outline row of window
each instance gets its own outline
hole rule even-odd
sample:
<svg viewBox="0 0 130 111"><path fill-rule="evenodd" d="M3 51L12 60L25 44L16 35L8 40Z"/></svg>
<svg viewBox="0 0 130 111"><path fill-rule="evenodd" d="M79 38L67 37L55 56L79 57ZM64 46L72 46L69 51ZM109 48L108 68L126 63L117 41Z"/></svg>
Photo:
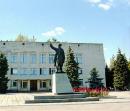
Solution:
<svg viewBox="0 0 130 111"><path fill-rule="evenodd" d="M26 89L28 86L28 81L20 81L20 87L24 89ZM11 80L11 87L18 87L18 81L16 80ZM46 88L46 81L41 80L40 83L40 88Z"/></svg>
<svg viewBox="0 0 130 111"><path fill-rule="evenodd" d="M27 88L28 86L28 81L20 81L20 87L23 88ZM18 87L18 81L16 80L11 80L11 87ZM40 88L46 88L47 87L46 82L46 81L41 80L40 83ZM83 79L79 79L80 83L80 86L83 86Z"/></svg>
<svg viewBox="0 0 130 111"><path fill-rule="evenodd" d="M39 68L41 69L35 68L22 68L24 69L11 68L11 75L48 75L52 74L57 70L54 68Z"/></svg>
<svg viewBox="0 0 130 111"><path fill-rule="evenodd" d="M24 69L11 68L11 75L50 75L56 72L56 69L54 68L39 68L41 69L35 68L22 68ZM83 72L84 71L80 68L78 71L79 74L82 74Z"/></svg>
<svg viewBox="0 0 130 111"><path fill-rule="evenodd" d="M20 54L20 55L15 54L7 55L7 59L9 63L15 63L28 64L26 63L36 64L37 60L37 55L35 54L31 54L29 55L25 53L24 54ZM44 54L41 54L39 58L39 63L42 64L46 63L47 62L47 58L45 57L48 55ZM49 61L50 65L52 62L53 64L54 54L49 54Z"/></svg>
<svg viewBox="0 0 130 111"><path fill-rule="evenodd" d="M28 64L26 63L36 64L37 62L37 54L33 53L32 54L22 53L19 55L16 53L17 54L13 53L15 54L7 55L8 62L11 63L15 63ZM44 64L47 63L47 60L49 64L52 64L54 60L54 54L49 54L49 57L47 57L47 54L40 54L39 57L39 62L40 64ZM76 62L79 62L77 63L82 64L82 55L80 54L76 54L75 57Z"/></svg>

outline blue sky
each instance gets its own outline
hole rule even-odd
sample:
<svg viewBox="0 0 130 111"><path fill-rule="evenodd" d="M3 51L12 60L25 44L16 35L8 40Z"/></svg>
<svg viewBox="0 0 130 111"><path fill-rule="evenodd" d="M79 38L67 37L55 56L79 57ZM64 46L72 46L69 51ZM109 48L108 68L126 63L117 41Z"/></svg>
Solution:
<svg viewBox="0 0 130 111"><path fill-rule="evenodd" d="M130 58L130 4L130 0L0 0L0 40L14 40L19 33L29 36L30 38L34 35L37 41L45 41L49 38L54 37L61 41L75 42L98 43L104 43L104 52L107 63L112 56L112 55L117 53L119 47L122 51L122 52L126 54L127 58Z"/></svg>

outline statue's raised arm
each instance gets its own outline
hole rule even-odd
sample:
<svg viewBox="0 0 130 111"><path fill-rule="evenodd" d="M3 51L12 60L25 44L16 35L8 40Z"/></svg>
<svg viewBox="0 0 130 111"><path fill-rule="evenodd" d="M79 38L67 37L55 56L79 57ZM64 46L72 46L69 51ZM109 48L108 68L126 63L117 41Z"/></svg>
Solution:
<svg viewBox="0 0 130 111"><path fill-rule="evenodd" d="M55 47L51 44L53 43L50 43L50 47L54 50L57 51L59 49Z"/></svg>
<svg viewBox="0 0 130 111"><path fill-rule="evenodd" d="M55 50L54 64L55 67L56 65L57 71L58 72L63 72L62 68L63 66L64 60L65 62L65 57L64 50L61 48L62 44L60 44L59 43L58 48L54 47L50 42L50 47L54 50Z"/></svg>

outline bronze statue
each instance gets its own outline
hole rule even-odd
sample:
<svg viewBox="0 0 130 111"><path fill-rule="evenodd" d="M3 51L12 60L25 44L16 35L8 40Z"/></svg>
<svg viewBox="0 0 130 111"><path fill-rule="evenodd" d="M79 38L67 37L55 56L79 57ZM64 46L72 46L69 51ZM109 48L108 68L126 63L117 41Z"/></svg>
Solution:
<svg viewBox="0 0 130 111"><path fill-rule="evenodd" d="M54 63L55 68L56 67L58 73L61 72L63 72L62 68L65 60L65 57L64 50L61 48L62 44L60 44L59 43L58 48L54 47L50 42L50 46L54 51L55 49L56 54L55 52Z"/></svg>

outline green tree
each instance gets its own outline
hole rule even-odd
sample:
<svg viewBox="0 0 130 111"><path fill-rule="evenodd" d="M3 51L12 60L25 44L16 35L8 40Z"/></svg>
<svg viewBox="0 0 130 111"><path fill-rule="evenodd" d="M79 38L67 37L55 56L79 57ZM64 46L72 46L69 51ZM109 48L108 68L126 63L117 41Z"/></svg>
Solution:
<svg viewBox="0 0 130 111"><path fill-rule="evenodd" d="M114 80L113 84L115 89L118 90L122 90L126 89L127 86L128 88L128 77L127 79L128 75L128 63L126 58L125 55L122 54L120 49L119 48L115 62L114 73Z"/></svg>
<svg viewBox="0 0 130 111"><path fill-rule="evenodd" d="M79 70L78 63L76 63L73 51L72 51L71 47L69 47L67 53L67 55L65 65L65 71L67 74L69 79L72 86L73 87L79 87L80 84L79 79L78 68Z"/></svg>
<svg viewBox="0 0 130 111"><path fill-rule="evenodd" d="M93 68L90 72L90 78L88 80L90 83L90 88L103 87L103 83L101 82L102 78L99 78L98 72L96 68Z"/></svg>
<svg viewBox="0 0 130 111"><path fill-rule="evenodd" d="M34 36L32 37L34 38L29 38L29 37L25 35L20 34L16 37L15 41L22 42L36 42L36 40Z"/></svg>
<svg viewBox="0 0 130 111"><path fill-rule="evenodd" d="M24 35L20 34L16 37L15 41L22 42L29 41L28 37Z"/></svg>
<svg viewBox="0 0 130 111"><path fill-rule="evenodd" d="M106 83L106 87L110 88L110 87L114 86L111 84L113 84L112 80L113 82L113 76L111 72L111 71L107 65L106 64L105 71Z"/></svg>
<svg viewBox="0 0 130 111"><path fill-rule="evenodd" d="M115 65L115 57L114 54L110 60L110 65L109 69L106 69L109 67L105 68L105 70L107 74L106 76L108 76L106 79L106 83L107 87L112 88L114 87L113 84L114 73ZM108 70L108 72L106 71Z"/></svg>
<svg viewBox="0 0 130 111"><path fill-rule="evenodd" d="M110 60L110 70L113 71L114 74L115 61L115 57L114 54Z"/></svg>
<svg viewBox="0 0 130 111"><path fill-rule="evenodd" d="M7 75L8 67L8 63L5 55L1 53L0 54L0 93L6 93L8 87L7 86L8 80Z"/></svg>
<svg viewBox="0 0 130 111"><path fill-rule="evenodd" d="M130 71L130 59L128 62L128 68Z"/></svg>
<svg viewBox="0 0 130 111"><path fill-rule="evenodd" d="M95 82L99 76L98 73L97 69L95 68L93 68L90 72L90 79L89 77L90 80Z"/></svg>
<svg viewBox="0 0 130 111"><path fill-rule="evenodd" d="M130 59L128 62L128 71L129 69L128 78L128 87L130 90Z"/></svg>

